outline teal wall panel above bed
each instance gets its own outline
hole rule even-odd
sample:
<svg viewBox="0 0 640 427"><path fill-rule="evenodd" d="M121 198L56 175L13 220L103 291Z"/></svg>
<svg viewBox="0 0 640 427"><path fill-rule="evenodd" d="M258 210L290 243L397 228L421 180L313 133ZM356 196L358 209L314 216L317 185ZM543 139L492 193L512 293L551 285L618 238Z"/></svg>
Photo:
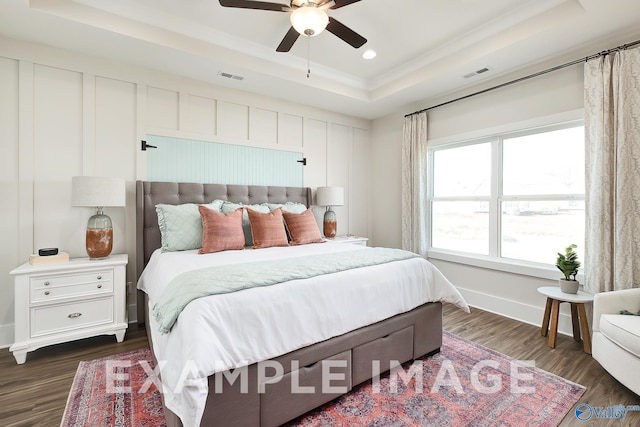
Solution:
<svg viewBox="0 0 640 427"><path fill-rule="evenodd" d="M303 165L297 161L303 160L303 153L204 141L152 135L147 135L147 144L158 147L146 149L147 181L190 182L282 186L303 187Z"/></svg>

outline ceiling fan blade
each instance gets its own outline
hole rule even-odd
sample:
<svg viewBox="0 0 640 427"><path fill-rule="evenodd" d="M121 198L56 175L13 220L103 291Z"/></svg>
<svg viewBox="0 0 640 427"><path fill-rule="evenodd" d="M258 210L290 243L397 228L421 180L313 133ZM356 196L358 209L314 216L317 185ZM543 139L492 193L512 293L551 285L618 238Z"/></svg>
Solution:
<svg viewBox="0 0 640 427"><path fill-rule="evenodd" d="M326 11L327 9L331 8L336 5L335 1L333 0L325 0L320 3L316 5L318 6L316 7L321 8Z"/></svg>
<svg viewBox="0 0 640 427"><path fill-rule="evenodd" d="M332 33L341 39L355 48L359 48L367 42L367 39L366 39L335 19L336 18L329 17L329 22L326 28L326 30Z"/></svg>
<svg viewBox="0 0 640 427"><path fill-rule="evenodd" d="M335 0L335 5L329 8L332 9L336 9L349 5L353 3L359 2L361 0Z"/></svg>
<svg viewBox="0 0 640 427"><path fill-rule="evenodd" d="M298 38L300 34L296 31L294 27L291 27L275 51L280 52L289 52L292 47Z"/></svg>
<svg viewBox="0 0 640 427"><path fill-rule="evenodd" d="M237 8L242 8L258 10L264 10L284 12L289 11L289 6L281 4L268 2L248 0L219 0L220 5L224 7Z"/></svg>

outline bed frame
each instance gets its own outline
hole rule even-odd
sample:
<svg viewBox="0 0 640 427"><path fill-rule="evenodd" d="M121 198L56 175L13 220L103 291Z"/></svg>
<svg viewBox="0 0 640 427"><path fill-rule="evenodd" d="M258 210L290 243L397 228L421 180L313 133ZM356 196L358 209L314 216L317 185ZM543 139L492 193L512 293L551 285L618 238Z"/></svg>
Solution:
<svg viewBox="0 0 640 427"><path fill-rule="evenodd" d="M344 381L332 381L330 386L337 387L344 386L348 392L353 387L372 378L372 361L379 360L382 372L389 370L391 361L404 362L438 352L442 344L442 304L438 302L425 304L411 311L275 358L284 368L284 376L276 383L266 385L263 393L259 393L256 386L258 379L257 364L248 367L249 393L240 393L239 380L231 385L223 381L223 393L211 393L215 389L214 376L209 377L209 392L201 426L258 426L263 427L278 426L303 414L341 395L341 393L322 393L322 361L340 361L341 368L331 368L331 374L344 374ZM154 251L161 246L160 234L155 209L156 204L206 203L219 199L248 204L297 202L310 206L312 202L311 188L184 183L152 182L136 181L136 245L137 277L139 277ZM138 319L148 319L146 293L138 291ZM316 392L312 394L293 394L290 387L296 376L298 385L315 387ZM179 418L164 406L168 427L181 426ZM300 368L294 376L291 372L291 363L295 360ZM152 349L151 333L146 332Z"/></svg>

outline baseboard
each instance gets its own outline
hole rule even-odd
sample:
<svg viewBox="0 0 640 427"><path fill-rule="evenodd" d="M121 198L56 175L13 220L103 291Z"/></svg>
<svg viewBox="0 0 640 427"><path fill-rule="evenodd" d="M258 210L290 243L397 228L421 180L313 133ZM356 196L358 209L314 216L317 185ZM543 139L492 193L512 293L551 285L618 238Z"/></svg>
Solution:
<svg viewBox="0 0 640 427"><path fill-rule="evenodd" d="M461 293L469 305L473 307L525 323L540 327L544 314L544 303L540 306L536 306L528 304L482 293L467 289L457 288ZM565 313L561 309L558 327L558 333L565 335L573 336L571 318L570 313Z"/></svg>
<svg viewBox="0 0 640 427"><path fill-rule="evenodd" d="M0 349L8 348L13 344L14 340L14 324L6 324L4 325L0 325Z"/></svg>

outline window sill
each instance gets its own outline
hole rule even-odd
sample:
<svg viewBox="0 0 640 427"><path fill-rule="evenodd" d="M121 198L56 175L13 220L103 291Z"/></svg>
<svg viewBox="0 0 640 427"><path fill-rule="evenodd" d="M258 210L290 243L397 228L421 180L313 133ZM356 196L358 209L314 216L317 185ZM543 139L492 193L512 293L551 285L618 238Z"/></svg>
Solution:
<svg viewBox="0 0 640 427"><path fill-rule="evenodd" d="M523 261L491 258L487 256L457 253L440 250L429 250L426 256L430 259L445 261L460 264L493 270L551 280L557 280L563 277L554 265L546 265ZM584 276L581 271L576 277L579 282L584 283Z"/></svg>

